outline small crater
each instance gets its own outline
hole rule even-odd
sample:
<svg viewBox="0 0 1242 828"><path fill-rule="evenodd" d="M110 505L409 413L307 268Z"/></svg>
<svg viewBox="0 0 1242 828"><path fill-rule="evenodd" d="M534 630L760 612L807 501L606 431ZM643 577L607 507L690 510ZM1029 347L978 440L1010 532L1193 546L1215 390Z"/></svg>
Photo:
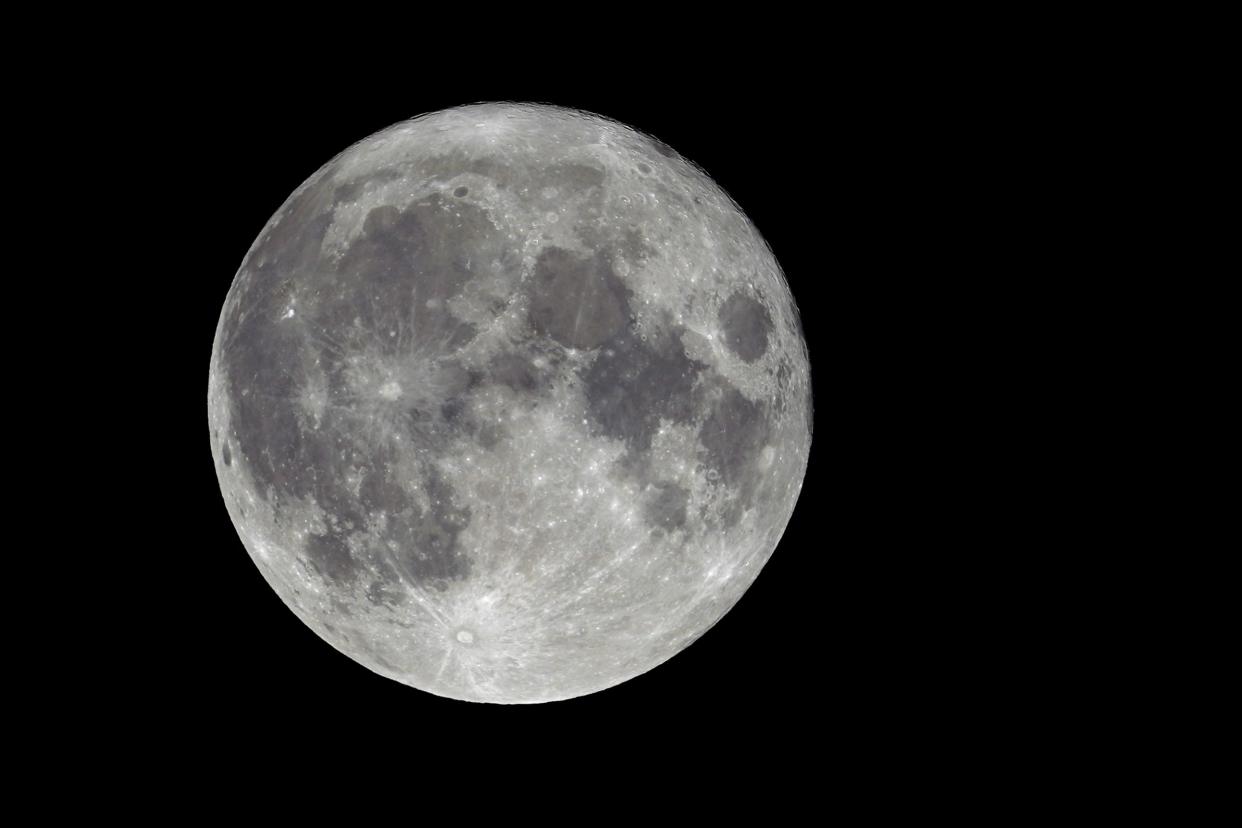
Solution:
<svg viewBox="0 0 1242 828"><path fill-rule="evenodd" d="M453 192L453 196L460 198L464 197L469 194L469 190L466 186L461 186L456 188Z"/></svg>
<svg viewBox="0 0 1242 828"><path fill-rule="evenodd" d="M651 167L644 163L640 163L637 167L638 171L643 174L646 175L651 173Z"/></svg>
<svg viewBox="0 0 1242 828"><path fill-rule="evenodd" d="M228 444L226 441L222 446L222 459L225 466L231 466L232 455Z"/></svg>
<svg viewBox="0 0 1242 828"><path fill-rule="evenodd" d="M466 645L473 645L476 639L474 634L471 631L464 629L457 631L455 638L459 643Z"/></svg>

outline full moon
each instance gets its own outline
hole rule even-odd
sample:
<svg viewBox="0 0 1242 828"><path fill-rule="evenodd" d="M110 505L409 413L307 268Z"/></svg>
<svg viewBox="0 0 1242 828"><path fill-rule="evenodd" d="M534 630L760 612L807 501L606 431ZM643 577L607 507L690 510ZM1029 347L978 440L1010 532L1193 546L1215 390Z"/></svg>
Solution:
<svg viewBox="0 0 1242 828"><path fill-rule="evenodd" d="M475 702L536 703L592 694L650 670L694 642L735 604L773 553L790 518L805 475L812 427L809 363L795 303L778 262L752 223L702 170L657 139L597 115L544 105L480 104L437 112L392 126L350 147L305 180L270 220L245 257L223 304L211 355L208 395L209 435L223 499L241 540L268 583L301 620L332 646L376 673L433 694Z"/></svg>

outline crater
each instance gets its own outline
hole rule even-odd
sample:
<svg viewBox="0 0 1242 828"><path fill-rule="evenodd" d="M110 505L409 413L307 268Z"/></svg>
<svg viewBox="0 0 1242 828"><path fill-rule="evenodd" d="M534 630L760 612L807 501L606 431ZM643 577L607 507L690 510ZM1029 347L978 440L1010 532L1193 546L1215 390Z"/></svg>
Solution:
<svg viewBox="0 0 1242 828"><path fill-rule="evenodd" d="M773 328L772 320L767 309L753 297L744 292L735 292L721 306L718 313L718 319L722 329L726 346L743 361L750 363L760 358L767 350L769 336Z"/></svg>
<svg viewBox="0 0 1242 828"><path fill-rule="evenodd" d="M270 228L265 231L251 252L226 306L221 330L220 369L228 381L231 420L238 452L247 459L259 496L266 500L270 490L301 496L309 490L307 483L298 479L306 446L295 409L289 402L296 392L296 368L303 363L303 337L296 326L277 324L286 307L293 287L291 275L312 267L319 257L324 234L331 221L331 209L316 185L301 191Z"/></svg>

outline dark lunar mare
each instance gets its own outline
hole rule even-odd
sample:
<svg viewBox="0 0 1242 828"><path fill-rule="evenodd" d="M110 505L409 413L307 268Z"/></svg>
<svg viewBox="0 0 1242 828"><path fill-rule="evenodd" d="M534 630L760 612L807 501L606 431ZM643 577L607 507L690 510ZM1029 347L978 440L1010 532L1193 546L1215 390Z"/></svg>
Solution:
<svg viewBox="0 0 1242 828"><path fill-rule="evenodd" d="M644 520L656 530L669 531L683 527L686 523L689 492L686 488L671 482L660 482L652 486L644 505Z"/></svg>
<svg viewBox="0 0 1242 828"><path fill-rule="evenodd" d="M722 328L726 345L742 360L749 363L756 361L767 351L768 339L773 329L772 319L767 309L753 297L743 292L735 292L720 307L718 318Z"/></svg>
<svg viewBox="0 0 1242 828"><path fill-rule="evenodd" d="M236 442L258 493L277 513L291 501L309 499L323 510L326 526L307 537L306 563L329 582L352 585L367 571L381 576L366 587L373 602L393 603L400 592L387 587L399 577L438 587L469 576L470 566L456 539L471 519L449 484L428 461L420 466L428 508L422 509L392 473L408 449L396 444L396 435L434 449L442 412L416 410L403 401L362 400L348 373L360 355L375 355L399 365L404 360L433 360L460 347L474 335L474 328L451 316L447 304L486 262L471 251L503 250L496 229L482 210L433 195L403 209L381 205L368 213L359 236L336 262L321 254L323 239L331 218L330 199L313 184L301 192L259 242L223 322L221 358L230 387L231 415ZM323 376L328 398L320 424L308 426L298 401L313 376ZM377 535L363 532L368 526L381 513L385 519ZM361 474L362 484L355 493L345 484L352 474ZM385 416L385 430L366 419ZM294 319L285 316L291 306L298 310ZM335 198L352 195L337 187Z"/></svg>
<svg viewBox="0 0 1242 828"><path fill-rule="evenodd" d="M678 423L690 423L696 414L694 391L696 376L708 366L688 358L678 336L666 336L664 341L648 344L627 327L601 348L595 359L582 375L588 410L596 431L606 436L624 441L632 452L646 452L662 418Z"/></svg>
<svg viewBox="0 0 1242 828"><path fill-rule="evenodd" d="M606 246L589 258L557 248L547 248L537 262L530 290L530 319L534 331L565 346L596 351L593 361L579 373L593 432L625 442L628 451L619 468L654 487L656 494L643 509L646 520L655 530L668 531L684 524L688 492L655 479L647 454L662 420L685 425L698 422L703 461L729 495L721 519L725 526L735 526L752 503L759 484L757 460L772 431L766 406L749 399L704 364L688 357L681 340L683 329L666 320L665 333L646 340L636 333L630 307L632 296L610 265L616 255L641 255L646 248L632 231L623 237L626 251ZM740 292L727 299L719 312L727 345L744 360L751 363L765 353L773 323L767 310L755 298ZM538 386L535 372L522 360L510 356L497 362L497 379L516 389L534 392Z"/></svg>
<svg viewBox="0 0 1242 828"><path fill-rule="evenodd" d="M529 317L535 331L568 347L592 349L608 341L630 322L629 292L613 271L609 251L602 251L593 256L583 257L561 248L549 247L542 252L537 260L531 289Z"/></svg>
<svg viewBox="0 0 1242 828"><path fill-rule="evenodd" d="M764 404L749 399L737 389L721 380L708 394L709 413L699 428L699 441L703 448L701 458L705 465L717 475L724 491L730 494L727 505L722 512L722 524L728 528L739 522L745 510L751 506L760 481L759 458L771 435L771 425Z"/></svg>

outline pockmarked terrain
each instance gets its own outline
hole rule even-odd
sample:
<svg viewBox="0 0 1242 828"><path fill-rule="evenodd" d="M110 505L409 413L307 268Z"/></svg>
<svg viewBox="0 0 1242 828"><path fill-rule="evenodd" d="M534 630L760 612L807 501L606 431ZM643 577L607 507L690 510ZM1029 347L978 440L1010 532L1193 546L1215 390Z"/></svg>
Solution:
<svg viewBox="0 0 1242 828"><path fill-rule="evenodd" d="M455 108L401 123L355 144L311 176L271 219L245 258L224 303L211 356L208 400L211 443L224 500L246 550L283 601L324 640L375 672L441 696L499 703L542 702L592 693L645 672L690 644L735 604L776 548L801 488L812 434L809 367L796 307L776 259L746 216L702 171L657 140L598 116L547 106L492 104Z"/></svg>

